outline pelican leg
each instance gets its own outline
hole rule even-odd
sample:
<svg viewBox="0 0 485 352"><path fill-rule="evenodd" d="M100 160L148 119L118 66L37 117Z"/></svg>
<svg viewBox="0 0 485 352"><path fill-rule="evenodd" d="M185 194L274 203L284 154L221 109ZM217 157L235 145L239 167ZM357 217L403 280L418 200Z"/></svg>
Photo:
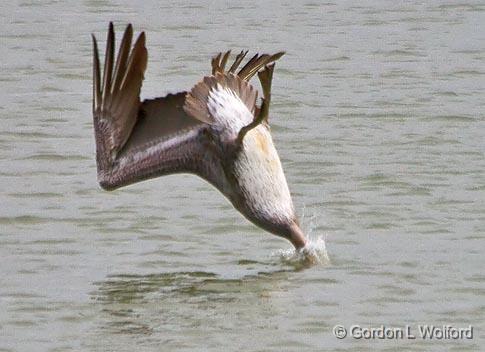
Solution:
<svg viewBox="0 0 485 352"><path fill-rule="evenodd" d="M263 99L262 105L260 110L258 114L256 115L251 123L245 126L239 131L236 144L239 146L241 145L244 137L250 130L256 127L263 122L264 118L264 116L262 112L264 109L265 104L266 106L266 101Z"/></svg>
<svg viewBox="0 0 485 352"><path fill-rule="evenodd" d="M273 74L275 64L274 63L270 65L266 65L264 70L258 72L258 77L261 83L262 88L263 92L264 102L259 113L263 115L262 119L267 123L268 122L269 108L271 97L271 90Z"/></svg>
<svg viewBox="0 0 485 352"><path fill-rule="evenodd" d="M256 127L260 124L264 122L268 122L269 107L270 103L271 95L271 87L274 67L274 63L270 65L266 65L264 70L258 72L258 76L260 80L262 87L263 92L262 105L257 114L249 125L243 127L239 132L237 139L237 144L241 146L243 139L247 132Z"/></svg>

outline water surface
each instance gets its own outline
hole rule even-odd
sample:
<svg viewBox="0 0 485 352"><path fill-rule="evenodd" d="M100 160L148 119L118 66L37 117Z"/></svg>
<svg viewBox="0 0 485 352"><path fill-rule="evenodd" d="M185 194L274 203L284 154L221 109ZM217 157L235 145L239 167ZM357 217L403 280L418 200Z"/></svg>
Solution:
<svg viewBox="0 0 485 352"><path fill-rule="evenodd" d="M377 351L409 349L415 351L477 351L484 346L485 281L483 252L485 233L485 26L485 8L481 2L466 0L457 5L445 1L297 2L213 2L103 1L17 1L0 5L0 120L0 351L321 351L326 350ZM303 225L313 238L325 238L330 263L306 268L280 256L290 245L246 222L211 186L192 176L176 175L134 185L108 194L97 186L91 111L91 31L97 34L103 47L108 21L114 20L120 32L128 21L147 32L149 63L142 97L152 97L188 89L210 70L210 57L221 50L288 51L276 67L271 115L272 130L299 214L305 213ZM473 341L368 341L334 338L332 328L335 324L369 326L433 325L475 326Z"/></svg>

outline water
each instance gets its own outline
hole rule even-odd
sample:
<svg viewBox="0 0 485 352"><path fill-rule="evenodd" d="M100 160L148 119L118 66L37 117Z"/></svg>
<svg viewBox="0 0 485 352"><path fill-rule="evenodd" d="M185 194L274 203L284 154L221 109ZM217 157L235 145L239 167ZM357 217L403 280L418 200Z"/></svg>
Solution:
<svg viewBox="0 0 485 352"><path fill-rule="evenodd" d="M363 2L240 2L231 6L223 2L162 3L155 1L85 1L20 1L0 4L0 121L0 351L250 351L385 351L406 349L416 351L479 351L484 345L485 282L483 253L485 233L485 98L485 6L477 1L465 0L457 4L441 1ZM150 97L188 89L209 70L211 56L221 50L288 51L276 67L271 121L273 133L299 213L306 213L304 225L322 251L324 238L329 261L311 267L292 257L289 244L250 225L213 188L195 177L180 175L145 182L109 194L99 189L96 180L91 112L91 31L97 34L103 46L108 21L114 20L119 32L130 21L136 30L146 29L150 59L142 96ZM331 332L335 324L369 327L429 324L474 327L474 340L380 340L336 339Z"/></svg>

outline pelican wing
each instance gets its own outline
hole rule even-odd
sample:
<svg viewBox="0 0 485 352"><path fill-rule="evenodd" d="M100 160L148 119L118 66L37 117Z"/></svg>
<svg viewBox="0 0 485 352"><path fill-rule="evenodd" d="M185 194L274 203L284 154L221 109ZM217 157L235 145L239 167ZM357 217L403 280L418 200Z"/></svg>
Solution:
<svg viewBox="0 0 485 352"><path fill-rule="evenodd" d="M221 171L219 163L211 148L211 143L207 133L208 125L189 116L183 110L186 92L141 102L139 97L147 61L147 51L145 47L145 34L141 33L130 52L133 29L129 24L122 39L116 63L114 62L115 42L113 25L110 24L107 41L103 78L102 80L96 40L93 35L94 54L93 91L93 110L99 182L104 189L113 189L142 180L172 173L185 172L197 174L217 186Z"/></svg>
<svg viewBox="0 0 485 352"><path fill-rule="evenodd" d="M133 31L131 24L126 27L115 62L115 35L112 22L110 24L107 38L103 77L101 79L101 70L96 38L93 34L93 111L96 146L96 156L99 182L102 187L109 190L154 177L175 173L193 173L203 178L221 190L223 186L224 172L221 162L220 150L215 147L211 132L211 126L214 122L207 113L207 106L198 106L202 103L206 104L209 90L215 88L216 82L226 86L242 99L251 115L259 115L259 108L255 105L256 91L247 83L259 70L281 57L283 53L255 55L235 74L247 52L241 52L226 73L224 70L231 52L221 53L212 60L213 75L205 78L189 95L185 92L140 102L140 92L148 60L144 31L139 35L132 48ZM255 120L247 129L257 124Z"/></svg>

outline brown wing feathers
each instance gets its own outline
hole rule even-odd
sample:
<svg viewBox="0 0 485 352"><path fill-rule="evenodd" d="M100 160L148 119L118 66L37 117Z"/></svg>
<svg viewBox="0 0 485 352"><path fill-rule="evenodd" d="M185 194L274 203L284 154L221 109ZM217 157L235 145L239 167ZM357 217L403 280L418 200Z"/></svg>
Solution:
<svg viewBox="0 0 485 352"><path fill-rule="evenodd" d="M228 72L233 73L235 72L246 55L247 55L248 51L241 51L236 57L233 63Z"/></svg>
<svg viewBox="0 0 485 352"><path fill-rule="evenodd" d="M286 53L282 52L277 53L272 55L264 54L260 55L256 54L241 68L237 74L242 80L248 81L260 70L266 65L277 60L282 57ZM231 51L227 51L223 57L221 52L212 59L212 73L214 76L216 72L224 73L225 66ZM244 58L247 55L248 51L241 51L236 57L234 62L230 68L227 72L230 73L234 73L237 69Z"/></svg>
<svg viewBox="0 0 485 352"><path fill-rule="evenodd" d="M246 106L251 113L254 113L258 91L246 81L231 73L227 74L216 72L215 76L206 76L202 81L195 85L189 94L187 94L184 107L185 112L191 116L199 120L209 124L214 123L214 119L210 114L208 108L208 100L210 91L218 86L229 89L237 95Z"/></svg>
<svg viewBox="0 0 485 352"><path fill-rule="evenodd" d="M262 68L268 64L277 60L282 57L286 53L282 52L277 53L272 55L264 54L258 57L257 54L238 72L238 76L245 80L249 80L251 78Z"/></svg>
<svg viewBox="0 0 485 352"><path fill-rule="evenodd" d="M241 68L237 74L234 73L248 52L243 50L237 55L229 70L225 73L225 68L231 51L228 51L223 54L219 53L211 60L212 70L212 76L205 77L202 81L195 85L186 98L184 109L187 114L205 123L211 124L215 121L210 115L208 109L208 98L210 91L219 84L232 90L244 103L253 114L257 109L256 105L257 91L248 82L255 74L268 64L277 60L284 55L284 52L279 52L273 55L263 54L262 55L256 54Z"/></svg>
<svg viewBox="0 0 485 352"><path fill-rule="evenodd" d="M126 72L126 68L130 51L131 44L133 35L133 32L131 24L129 24L126 29L121 42L119 51L113 76L114 77L114 81L111 87L111 92L112 94L118 90L121 86L122 81L125 76L121 72Z"/></svg>
<svg viewBox="0 0 485 352"><path fill-rule="evenodd" d="M133 33L131 25L127 25L121 44L116 64L114 65L115 42L113 26L110 22L107 40L103 79L100 83L100 74L99 59L96 40L93 35L94 49L94 100L93 111L97 119L104 119L108 125L108 129L104 129L107 151L110 155L119 152L128 139L137 119L140 102L139 96L147 62L147 51L145 47L145 36L143 31L139 36L130 55L131 42Z"/></svg>
<svg viewBox="0 0 485 352"><path fill-rule="evenodd" d="M93 45L93 100L93 105L92 107L94 115L98 107L101 103L100 77L100 67L98 49L97 43L96 39L94 35L92 35Z"/></svg>

